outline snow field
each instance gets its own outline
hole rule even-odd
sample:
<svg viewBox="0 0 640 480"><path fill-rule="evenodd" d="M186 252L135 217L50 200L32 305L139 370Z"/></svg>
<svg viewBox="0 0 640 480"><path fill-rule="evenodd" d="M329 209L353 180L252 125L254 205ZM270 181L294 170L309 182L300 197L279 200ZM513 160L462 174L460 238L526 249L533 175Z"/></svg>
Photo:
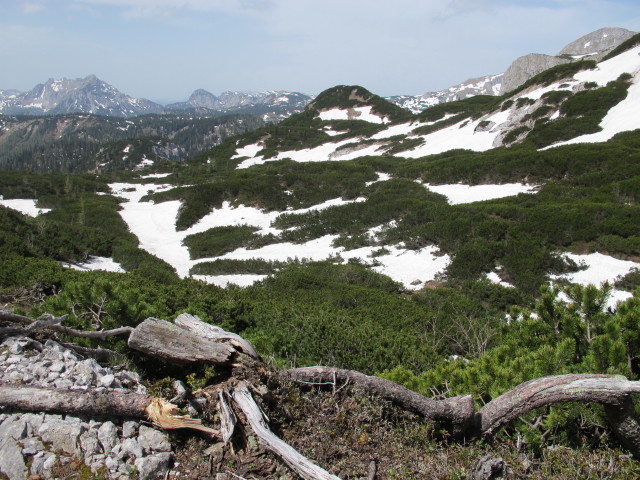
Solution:
<svg viewBox="0 0 640 480"><path fill-rule="evenodd" d="M591 284L601 287L603 283L607 282L613 284L615 280L628 274L634 269L640 268L640 263L616 259L616 258L598 253L594 253L583 255L564 253L563 256L574 261L579 265L587 267L586 269L566 274L555 276L551 276L552 280L563 279L576 284L586 285ZM607 308L615 309L616 305L621 301L627 300L632 294L625 291L613 289L610 297L607 303ZM561 298L567 302L568 298L563 294Z"/></svg>
<svg viewBox="0 0 640 480"><path fill-rule="evenodd" d="M33 217L49 212L52 209L40 208L36 207L36 200L30 199L2 199L2 196L0 196L0 205L4 206L11 209L18 211L23 214Z"/></svg>
<svg viewBox="0 0 640 480"><path fill-rule="evenodd" d="M422 184L427 188L432 191L446 196L452 205L469 203L518 195L520 193L527 193L531 194L536 193L538 186L518 183L511 184L477 185L451 184L439 185Z"/></svg>
<svg viewBox="0 0 640 480"><path fill-rule="evenodd" d="M318 113L319 118L326 121L333 120L363 120L371 123L382 124L391 122L387 117L382 117L373 113L371 106L366 106L362 107L357 107L349 109L342 109L336 108L324 111Z"/></svg>
<svg viewBox="0 0 640 480"><path fill-rule="evenodd" d="M287 261L292 259L323 260L339 255L345 260L356 257L366 263L373 264L372 254L380 248L370 247L347 251L342 247L336 248L332 245L337 236L329 235L300 244L286 242L268 245L258 249L251 250L240 248L219 257L191 260L187 249L182 242L189 235L202 232L214 227L248 225L260 227L260 234L281 233L270 224L282 213L298 214L325 209L334 206L364 201L364 197L353 200L333 199L308 208L283 212L263 212L252 207L240 206L232 208L227 201L220 209L215 209L196 224L185 231L176 232L175 221L181 202L169 201L161 203L141 202L141 198L150 190L158 192L172 187L166 185L144 184L110 184L112 191L117 195L128 199L122 206L121 215L131 231L138 237L142 248L172 265L180 277L187 277L191 268L196 264L217 259L234 259L238 260L261 259L268 261ZM449 264L449 256L435 256L437 249L431 246L414 252L397 247L387 247L388 253L375 258L375 270L403 283L408 288L419 288L425 282L431 280ZM233 283L243 286L262 279L260 275L225 275L221 276L195 276L211 283L222 285ZM387 178L382 174L381 179Z"/></svg>
<svg viewBox="0 0 640 480"><path fill-rule="evenodd" d="M78 264L68 263L61 263L62 266L80 271L103 271L121 273L125 273L125 271L120 264L115 262L112 258L100 257L90 257L86 262Z"/></svg>

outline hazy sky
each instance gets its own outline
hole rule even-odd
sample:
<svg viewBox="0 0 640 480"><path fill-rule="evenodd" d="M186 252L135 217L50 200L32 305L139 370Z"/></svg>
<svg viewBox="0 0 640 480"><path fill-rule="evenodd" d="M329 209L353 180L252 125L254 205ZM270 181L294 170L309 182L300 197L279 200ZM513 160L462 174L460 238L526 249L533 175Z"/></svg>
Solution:
<svg viewBox="0 0 640 480"><path fill-rule="evenodd" d="M185 100L195 88L203 88L217 95L226 90L256 91L269 90L288 90L314 94L338 84L359 84L380 95L417 94L445 88L473 77L503 72L516 57L529 53L556 54L564 45L600 27L617 26L640 32L640 0L222 0L0 0L0 88L26 91L50 78L80 78L92 73L127 94L163 102Z"/></svg>

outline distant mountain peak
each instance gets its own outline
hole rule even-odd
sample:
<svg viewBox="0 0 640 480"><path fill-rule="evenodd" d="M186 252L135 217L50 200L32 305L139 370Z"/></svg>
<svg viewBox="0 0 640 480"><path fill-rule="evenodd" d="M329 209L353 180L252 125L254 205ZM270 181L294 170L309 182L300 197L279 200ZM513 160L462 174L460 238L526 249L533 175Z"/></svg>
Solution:
<svg viewBox="0 0 640 480"><path fill-rule="evenodd" d="M128 117L151 113L159 113L163 111L162 106L148 100L133 98L120 92L114 87L101 80L94 73L83 78L73 79L64 78L60 79L50 78L46 83L37 85L30 91L11 96L5 95L0 96L0 113L7 114L26 114L31 115L54 114L81 113L121 117Z"/></svg>

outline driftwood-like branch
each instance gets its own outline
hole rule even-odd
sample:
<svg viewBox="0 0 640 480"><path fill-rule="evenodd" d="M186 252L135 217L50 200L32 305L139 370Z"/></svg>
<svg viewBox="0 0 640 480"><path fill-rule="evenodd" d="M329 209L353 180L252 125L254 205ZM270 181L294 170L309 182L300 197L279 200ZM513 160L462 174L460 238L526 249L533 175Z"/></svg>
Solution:
<svg viewBox="0 0 640 480"><path fill-rule="evenodd" d="M217 435L218 431L202 425L200 420L185 416L178 416L179 409L174 405L159 398L124 390L70 390L14 385L0 385L0 406L12 408L16 410L81 415L96 415L101 416L113 414L122 417L150 420L156 425L164 429L178 429L185 428L199 430L210 434Z"/></svg>
<svg viewBox="0 0 640 480"><path fill-rule="evenodd" d="M317 366L286 370L281 374L285 377L299 383L322 384L330 384L350 382L354 385L364 390L378 395L408 410L430 419L450 422L454 427L454 433L461 434L466 432L474 419L474 409L472 396L468 395L449 398L442 400L433 400L388 380L373 376L369 376L356 371Z"/></svg>
<svg viewBox="0 0 640 480"><path fill-rule="evenodd" d="M21 334L28 334L36 331L45 330L49 330L81 338L90 338L104 341L107 337L121 335L128 335L133 331L133 327L121 327L116 329L99 331L89 331L77 330L66 327L60 324L67 318L67 314L60 317L53 317L50 319L33 319L21 315L0 311L0 320L7 322L24 324L28 325Z"/></svg>
<svg viewBox="0 0 640 480"><path fill-rule="evenodd" d="M558 403L573 402L592 402L619 407L623 406L631 393L640 393L640 382L629 381L625 377L617 375L577 374L544 377L523 383L486 404L478 413L480 431L483 437L488 437L494 434L498 429L533 409Z"/></svg>
<svg viewBox="0 0 640 480"><path fill-rule="evenodd" d="M146 409L151 402L152 396L123 390L68 390L15 385L0 385L0 405L23 411L27 411L89 415L103 415L116 411L118 416L133 418L147 418Z"/></svg>
<svg viewBox="0 0 640 480"><path fill-rule="evenodd" d="M230 345L209 340L169 322L149 317L135 328L129 338L128 343L129 347L171 363L181 364L198 363L196 362L223 364L229 363L235 349Z"/></svg>
<svg viewBox="0 0 640 480"><path fill-rule="evenodd" d="M249 424L263 446L278 456L293 470L302 478L306 480L340 480L339 477L333 475L313 463L275 435L269 428L259 407L255 402L245 384L240 384L232 394L233 401L238 406L245 416Z"/></svg>
<svg viewBox="0 0 640 480"><path fill-rule="evenodd" d="M233 346L238 350L254 358L259 360L260 357L250 342L235 333L228 332L221 328L202 321L196 316L184 313L175 318L175 324L186 330L194 333L204 338L217 342L227 343Z"/></svg>
<svg viewBox="0 0 640 480"><path fill-rule="evenodd" d="M234 433L237 421L237 417L228 403L227 400L228 393L222 389L219 393L218 411L220 416L222 441L227 445Z"/></svg>

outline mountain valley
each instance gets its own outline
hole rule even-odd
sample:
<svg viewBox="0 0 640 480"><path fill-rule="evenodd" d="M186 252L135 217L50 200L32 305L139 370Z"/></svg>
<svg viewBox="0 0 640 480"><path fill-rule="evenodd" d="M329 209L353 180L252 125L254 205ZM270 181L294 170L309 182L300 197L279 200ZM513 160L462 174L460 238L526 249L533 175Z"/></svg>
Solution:
<svg viewBox="0 0 640 480"><path fill-rule="evenodd" d="M124 96L114 89L99 101L89 92L101 81L89 77L81 84L49 82L28 94L0 91L0 294L5 310L36 318L43 314L66 315L73 329L135 327L148 317L171 320L184 311L248 339L273 368L325 365L381 376L429 397L447 398L470 393L482 405L522 382L550 375L588 373L640 378L640 163L640 34L621 29L601 29L572 42L556 56L518 58L506 73L469 80L445 91L385 99L359 85L338 85L313 96L289 92L244 93L195 91L187 101L161 107ZM391 412L390 407L362 394L357 401L344 400L334 382L333 391L312 398L317 386L281 399L290 411L277 410L279 429L310 456L337 464L346 457L342 478L367 478L354 457L377 458L384 467L377 478L426 478L421 451L434 451L442 471L432 478L466 478L476 460L465 456L466 446L438 427L404 419L390 426L383 441L370 412ZM490 442L468 445L473 454L502 455L520 478L633 478L640 469L610 432L602 409L569 402L524 414ZM212 367L182 373L141 362L159 392L176 377L198 388L224 374ZM317 401L324 415L313 435L294 425L300 408ZM83 90L87 109L74 114L61 99L65 89ZM259 478L280 478L273 472L259 474L234 456L228 471ZM134 363L141 360L119 339L103 343ZM343 442L352 452L340 454L325 445Z"/></svg>

